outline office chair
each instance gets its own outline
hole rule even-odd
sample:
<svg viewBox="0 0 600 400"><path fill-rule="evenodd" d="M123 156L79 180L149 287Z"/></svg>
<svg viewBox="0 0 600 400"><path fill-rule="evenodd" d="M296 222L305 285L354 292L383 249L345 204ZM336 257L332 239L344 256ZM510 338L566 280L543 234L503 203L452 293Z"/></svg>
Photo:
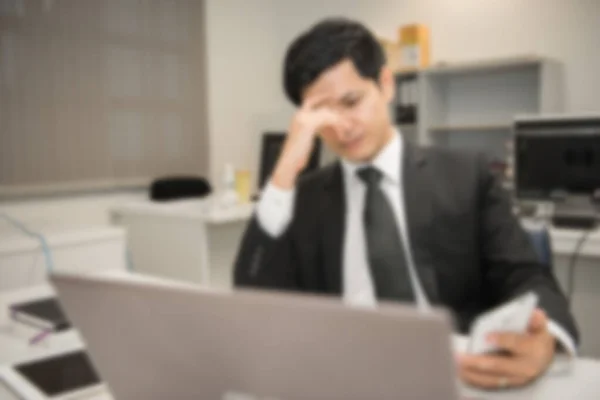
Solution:
<svg viewBox="0 0 600 400"><path fill-rule="evenodd" d="M259 190L263 188L270 176L273 170L285 143L286 136L286 132L268 132L263 134L262 142L261 157L258 185ZM321 145L321 140L316 137L308 163L304 170L301 173L301 175L318 169L320 165Z"/></svg>
<svg viewBox="0 0 600 400"><path fill-rule="evenodd" d="M178 177L165 177L154 180L150 189L150 198L154 201L168 201L187 198L199 198L207 196L212 192L212 188L209 182L203 177L180 176Z"/></svg>
<svg viewBox="0 0 600 400"><path fill-rule="evenodd" d="M546 227L537 227L535 228L525 228L525 229L538 256L540 262L551 270L553 270L553 258L551 240L549 232Z"/></svg>

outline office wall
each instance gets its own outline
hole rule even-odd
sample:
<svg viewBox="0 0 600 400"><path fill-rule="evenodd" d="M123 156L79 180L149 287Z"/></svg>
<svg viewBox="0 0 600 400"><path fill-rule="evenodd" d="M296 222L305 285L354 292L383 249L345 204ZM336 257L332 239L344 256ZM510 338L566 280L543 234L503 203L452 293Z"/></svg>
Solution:
<svg viewBox="0 0 600 400"><path fill-rule="evenodd" d="M62 196L9 201L0 203L0 215L5 213L26 223L36 227L50 226L54 227L61 226L77 227L99 225L108 225L110 221L110 209L114 206L129 201L141 199L147 197L147 191L134 190L124 191L110 192L98 194ZM6 223L0 217L0 231L7 227L1 226Z"/></svg>
<svg viewBox="0 0 600 400"><path fill-rule="evenodd" d="M431 27L433 62L455 61L530 54L534 53L553 57L563 62L566 82L566 109L572 112L600 112L600 54L597 50L600 43L600 0L514 0L492 1L470 0L314 0L296 1L256 0L248 3L235 0L207 0L209 104L210 164L212 177L220 176L224 163L229 162L256 172L258 161L258 145L261 132L270 128L286 129L293 110L284 97L281 87L281 64L287 44L300 32L316 21L326 16L341 15L361 20L380 35L394 39L398 25L421 21Z"/></svg>
<svg viewBox="0 0 600 400"><path fill-rule="evenodd" d="M281 7L276 0L254 0L250 2L231 0L208 0L206 5L208 80L208 119L210 143L210 165L211 175L219 188L225 163L232 162L236 167L251 169L255 174L260 148L259 133L267 129L281 129L285 127L289 118L289 108L281 92L279 82L281 81L280 60L283 49L281 39L277 37L278 16L276 10Z"/></svg>
<svg viewBox="0 0 600 400"><path fill-rule="evenodd" d="M221 177L224 163L231 162L241 168L248 168L256 175L259 153L259 137L266 129L285 129L294 110L288 103L281 89L281 62L287 45L301 31L322 17L334 15L343 15L362 20L380 35L394 37L398 25L417 21L430 25L433 34L432 49L434 62L508 56L517 54L536 53L552 56L564 62L566 78L566 104L568 112L600 111L600 54L597 50L600 36L600 0L514 0L492 1L470 0L330 0L323 2L315 0L296 1L282 0L206 0L206 18L208 74L208 116L210 175L215 179ZM97 195L11 203L9 209L23 217L68 220L103 221L108 202L106 195ZM71 209L88 210L91 216L70 212ZM114 194L107 197L113 200L120 197ZM220 187L220 181L214 180L215 186Z"/></svg>

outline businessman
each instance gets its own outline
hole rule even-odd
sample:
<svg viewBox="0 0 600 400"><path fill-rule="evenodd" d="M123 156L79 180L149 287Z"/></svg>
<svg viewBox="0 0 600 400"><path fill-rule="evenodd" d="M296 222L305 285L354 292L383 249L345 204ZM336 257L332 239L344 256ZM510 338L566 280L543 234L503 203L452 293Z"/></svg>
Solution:
<svg viewBox="0 0 600 400"><path fill-rule="evenodd" d="M527 333L522 335L499 333L488 338L504 349L503 355L463 356L458 360L461 379L473 386L494 389L521 386L534 380L545 371L558 351L574 352L579 335L566 301L550 271L539 263L527 236L512 213L509 200L482 157L433 147L421 148L407 142L394 127L389 115L389 106L394 96L395 85L393 74L385 65L384 53L374 37L362 24L342 19L327 19L315 25L293 42L286 53L283 77L286 94L298 109L291 122L286 143L243 239L235 267L235 285L340 295L348 304L373 305L379 300L409 302L420 306L437 305L448 307L455 313L459 331L465 332L480 313L531 290L540 296L539 308L531 319ZM298 175L307 163L315 135L319 135L325 143L341 160L301 179Z"/></svg>

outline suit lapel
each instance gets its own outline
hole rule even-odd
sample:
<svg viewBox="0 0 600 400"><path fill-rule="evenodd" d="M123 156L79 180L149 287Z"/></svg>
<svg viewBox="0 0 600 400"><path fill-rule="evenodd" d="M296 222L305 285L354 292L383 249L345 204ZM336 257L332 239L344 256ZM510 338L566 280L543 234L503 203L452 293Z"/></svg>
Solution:
<svg viewBox="0 0 600 400"><path fill-rule="evenodd" d="M325 187L323 193L323 206L321 210L321 216L323 235L321 252L322 256L324 277L326 289L327 293L342 295L342 283L343 275L342 260L345 225L345 211L346 209L344 189L341 166L337 161L328 172L329 174L325 180Z"/></svg>
<svg viewBox="0 0 600 400"><path fill-rule="evenodd" d="M429 182L427 170L427 159L423 150L404 141L403 177L405 208L408 235L407 242L411 249L414 265L422 287L430 302L436 304L440 302L437 275L427 251L428 232L433 217L431 199L430 194L427 189ZM343 269L342 265L346 205L341 163L336 162L329 170L325 180L321 216L323 233L321 247L325 288L328 293L342 295Z"/></svg>
<svg viewBox="0 0 600 400"><path fill-rule="evenodd" d="M408 238L405 239L411 250L413 258L413 263L423 289L430 303L436 304L440 302L437 278L434 266L431 262L427 250L427 242L432 239L428 236L433 217L430 193L427 189L430 182L428 175L428 161L423 150L405 141L404 146L403 169L403 179L405 207L405 215L407 223Z"/></svg>

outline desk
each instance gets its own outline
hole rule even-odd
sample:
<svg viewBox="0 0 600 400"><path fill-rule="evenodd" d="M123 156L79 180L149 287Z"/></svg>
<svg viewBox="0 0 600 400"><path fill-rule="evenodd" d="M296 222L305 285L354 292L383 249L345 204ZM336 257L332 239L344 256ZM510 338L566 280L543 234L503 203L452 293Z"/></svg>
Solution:
<svg viewBox="0 0 600 400"><path fill-rule="evenodd" d="M531 385L524 388L500 392L489 392L463 387L463 395L471 398L485 400L558 400L572 399L591 400L600 398L600 361L583 358L579 358L569 364L565 359L558 359L549 369L548 373L542 378ZM467 338L463 336L454 336L453 341L454 351L464 351L467 347Z"/></svg>
<svg viewBox="0 0 600 400"><path fill-rule="evenodd" d="M78 334L73 330L52 336L49 341L42 345L34 346L28 346L27 341L31 336L27 333L15 334L15 329L10 327L15 323L8 320L8 314L7 305L17 301L31 300L46 297L54 292L46 285L0 294L0 368L13 364L51 356L83 348L82 341ZM587 359L577 359L567 372L553 373L546 376L533 385L527 388L497 393L485 392L464 388L464 393L477 398L507 400L533 400L595 399L600 398L600 362ZM453 341L454 348L459 351L465 349L467 341L464 337L455 336ZM0 400L21 400L15 397L11 397L0 382ZM84 400L112 400L110 393L106 392Z"/></svg>
<svg viewBox="0 0 600 400"><path fill-rule="evenodd" d="M571 255L575 250L578 242L582 236L586 232L581 230L560 229L556 228L550 228L550 233L553 245L553 250L556 255ZM596 258L600 261L600 229L596 228L592 233L590 233L580 251L581 257Z"/></svg>
<svg viewBox="0 0 600 400"><path fill-rule="evenodd" d="M36 345L29 345L28 341L39 331L14 322L9 318L8 306L14 303L48 297L55 293L49 285L41 285L0 294L0 375L5 373L11 365L54 356L82 349L84 348L83 343L79 335L74 329L51 335L44 341ZM10 389L5 386L2 380L0 380L0 400L23 400L14 395ZM84 399L86 400L112 400L110 394L105 390ZM33 390L28 386L16 388L24 392ZM33 397L40 394L34 391Z"/></svg>
<svg viewBox="0 0 600 400"><path fill-rule="evenodd" d="M570 256L576 249L578 242L587 231L578 229L572 229L556 228L552 226L544 219L537 220L525 218L521 220L523 227L537 229L544 228L548 229L552 242L552 249L554 254L560 256ZM583 257L596 258L600 259L600 228L596 228L595 230L589 233L584 244L580 249L580 255Z"/></svg>
<svg viewBox="0 0 600 400"><path fill-rule="evenodd" d="M138 272L197 283L213 285L219 287L231 287L233 262L246 225L253 212L254 204L241 204L225 208L221 207L211 198L199 200L186 200L161 203L146 201L129 202L111 209L113 222L125 227L128 235L128 243L132 258L134 270Z"/></svg>
<svg viewBox="0 0 600 400"><path fill-rule="evenodd" d="M600 359L600 320L596 317L600 308L600 229L597 229L588 236L585 244L581 247L575 270L572 303L572 311L578 323L582 339L580 350L581 355ZM571 262L571 258L579 241L587 231L571 229L560 229L548 227L552 242L554 272L559 283L566 294L568 290L569 274L569 266ZM522 223L527 227L538 227L545 226L545 222L525 219Z"/></svg>
<svg viewBox="0 0 600 400"><path fill-rule="evenodd" d="M98 271L108 268L125 269L125 229L107 226L89 226L71 227L43 224L30 224L30 228L44 235L51 250L55 268L59 271ZM0 290L12 290L38 284L45 282L46 273L46 263L39 242L0 220Z"/></svg>
<svg viewBox="0 0 600 400"><path fill-rule="evenodd" d="M586 356L600 358L600 322L598 311L600 307L600 230L596 230L588 239L581 249L574 272L572 304L572 311L579 326L582 339L580 350L580 354ZM554 258L554 272L560 284L566 294L569 278L569 269L576 244L585 232L579 231L571 231L551 229Z"/></svg>

